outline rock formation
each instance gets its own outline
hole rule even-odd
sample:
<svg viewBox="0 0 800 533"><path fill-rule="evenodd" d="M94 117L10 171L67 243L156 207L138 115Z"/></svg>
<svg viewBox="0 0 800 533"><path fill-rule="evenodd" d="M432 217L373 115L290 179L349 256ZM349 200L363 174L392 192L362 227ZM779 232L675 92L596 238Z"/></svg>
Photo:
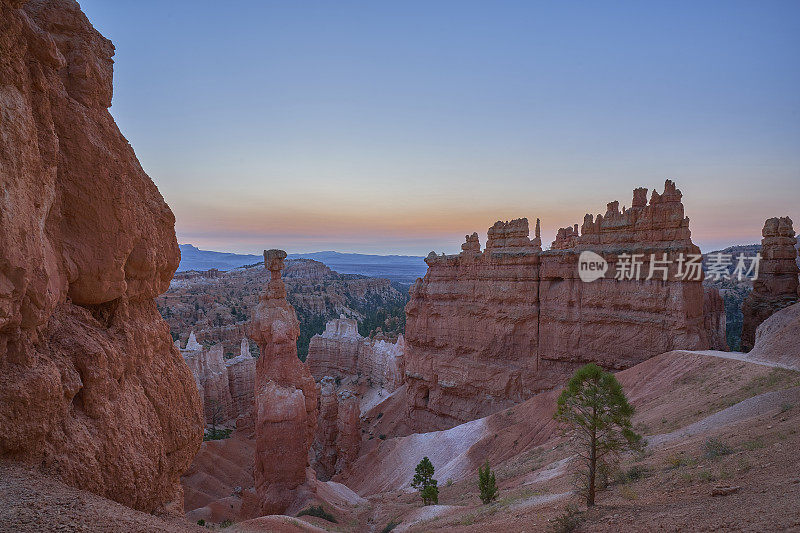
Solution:
<svg viewBox="0 0 800 533"><path fill-rule="evenodd" d="M701 281L676 279L678 259L700 251L690 240L689 221L685 216L680 192L669 179L662 194L654 191L648 204L646 188L635 189L631 207L620 211L618 202L610 202L604 215L586 215L579 236L576 226L560 231L551 251L541 251L541 236L529 240L527 219L496 223L488 232L486 248L482 253L475 249L476 237L468 237L461 254L448 256L432 253L427 257L428 273L411 288L411 300L407 306L405 373L408 385L409 411L417 430L439 429L482 416L521 401L542 390L561 384L579 366L591 360L611 369L624 369L657 354L678 348L703 349L711 347L706 321L718 332L725 320L718 317L704 317L704 296ZM590 283L579 280L578 257L586 249L601 255L610 265L604 277ZM641 254L640 279L614 279L625 254ZM653 263L655 278L647 281L651 255L670 262L664 281L660 263Z"/></svg>
<svg viewBox="0 0 800 533"><path fill-rule="evenodd" d="M741 345L743 351L749 351L754 345L756 330L761 323L774 313L798 301L798 266L796 261L797 251L794 247L797 241L790 217L777 217L766 220L762 233L761 257L757 279L753 280L753 289L742 305L743 321Z"/></svg>
<svg viewBox="0 0 800 533"><path fill-rule="evenodd" d="M309 449L312 445L317 419L317 394L316 385L307 367L297 357L296 341L299 334L299 324L293 308L286 302L286 290L280 274L287 254L281 250L264 251L265 266L270 272L271 278L249 324L248 336L258 344L261 354L256 365L255 401L256 405L255 423L256 445L255 483L263 514L283 513L298 496L306 480L306 469L309 465Z"/></svg>
<svg viewBox="0 0 800 533"><path fill-rule="evenodd" d="M185 346L189 330L193 329L200 344L223 344L225 356L230 357L240 353L240 343L246 332L246 325L253 310L258 304L258 287L262 287L268 282L269 274L260 264L217 273L211 280L201 272L178 272L170 285L170 289L156 300L160 311L170 325L172 334L179 335ZM287 292L287 300L295 309L301 324L301 334L298 349L302 359L307 355L308 342L314 334L318 323L343 314L359 319L370 318L380 309L391 311L389 332L402 332L402 308L408 300L407 292L396 290L389 279L361 277L336 273L317 261L302 259L286 260L283 277Z"/></svg>
<svg viewBox="0 0 800 533"><path fill-rule="evenodd" d="M242 342L241 354L234 358L224 359L223 345L219 344L206 349L195 342L200 348L194 350L186 348L181 351L186 362L193 374L203 403L206 424L227 425L232 422L237 422L237 429L242 423L244 428L252 429L252 421L254 402L253 389L255 381L256 359L250 355L246 337ZM192 345L193 332L187 345Z"/></svg>
<svg viewBox="0 0 800 533"><path fill-rule="evenodd" d="M203 347L197 340L194 331L191 331L185 349L189 351L198 351L203 349Z"/></svg>
<svg viewBox="0 0 800 533"><path fill-rule="evenodd" d="M394 343L379 338L369 339L362 337L358 334L356 320L341 317L328 322L323 333L312 337L306 362L315 379L320 380L326 376L336 378L358 376L373 386L383 388L390 392L400 386L403 380L405 341L401 334Z"/></svg>
<svg viewBox="0 0 800 533"><path fill-rule="evenodd" d="M345 390L337 391L332 377L325 377L320 382L319 411L318 422L313 446L314 456L313 464L318 479L325 481L336 475L357 458L360 449L361 439L360 409L357 395L351 391Z"/></svg>
<svg viewBox="0 0 800 533"><path fill-rule="evenodd" d="M705 328L709 336L709 348L716 350L728 351L730 349L727 342L726 327L727 320L725 304L720 291L714 287L703 286L703 313Z"/></svg>
<svg viewBox="0 0 800 533"><path fill-rule="evenodd" d="M201 445L202 419L198 394L190 373L157 310L153 299L167 289L179 260L172 213L111 117L113 45L94 29L73 0L23 2L2 0L0 4L0 169L0 429L0 458L35 464L73 486L99 494L139 510L181 512L183 495L178 480Z"/></svg>

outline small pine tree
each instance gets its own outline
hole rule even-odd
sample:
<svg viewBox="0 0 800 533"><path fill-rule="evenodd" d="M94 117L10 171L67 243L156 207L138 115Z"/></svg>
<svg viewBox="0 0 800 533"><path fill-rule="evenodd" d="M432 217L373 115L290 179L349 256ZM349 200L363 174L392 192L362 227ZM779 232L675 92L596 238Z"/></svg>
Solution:
<svg viewBox="0 0 800 533"><path fill-rule="evenodd" d="M418 489L423 500L423 505L438 504L438 483L436 479L433 479L434 471L434 466L426 455L420 462L415 469L415 474L411 484L413 488Z"/></svg>
<svg viewBox="0 0 800 533"><path fill-rule="evenodd" d="M558 399L554 418L561 423L572 443L583 467L579 473L580 489L586 496L587 506L593 506L595 501L596 479L600 465L607 463L623 450L640 448L644 443L642 436L633 431L631 420L635 409L629 404L620 384L613 374L604 371L597 365L590 363L577 370Z"/></svg>
<svg viewBox="0 0 800 533"><path fill-rule="evenodd" d="M490 503L497 498L498 490L496 483L494 472L490 470L489 464L487 459L484 466L479 467L479 476L478 485L480 492L480 497L483 503L486 504Z"/></svg>

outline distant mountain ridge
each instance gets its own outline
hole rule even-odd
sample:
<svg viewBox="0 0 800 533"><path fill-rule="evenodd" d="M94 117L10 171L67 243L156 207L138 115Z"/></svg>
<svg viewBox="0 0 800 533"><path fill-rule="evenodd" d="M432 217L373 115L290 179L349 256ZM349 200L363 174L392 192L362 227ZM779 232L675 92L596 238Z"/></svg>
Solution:
<svg viewBox="0 0 800 533"><path fill-rule="evenodd" d="M343 274L357 274L375 277L381 277L403 283L412 283L418 277L424 277L427 267L422 256L387 255L376 255L352 253L344 253L333 251L321 251L301 254L289 254L288 259L312 259L323 263L333 270ZM228 270L246 265L251 265L263 261L262 255L240 254L202 250L190 244L180 244L181 260L178 268L178 272L193 270L203 271L211 269Z"/></svg>

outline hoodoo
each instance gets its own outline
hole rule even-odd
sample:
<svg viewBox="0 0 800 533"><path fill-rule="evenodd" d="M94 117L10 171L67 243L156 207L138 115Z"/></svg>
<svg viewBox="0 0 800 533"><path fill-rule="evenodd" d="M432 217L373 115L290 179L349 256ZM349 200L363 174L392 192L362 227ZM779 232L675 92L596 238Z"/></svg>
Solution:
<svg viewBox="0 0 800 533"><path fill-rule="evenodd" d="M262 512L266 514L283 513L297 497L306 479L306 470L309 465L309 449L313 442L317 418L317 391L315 382L306 365L298 359L296 342L299 335L299 324L293 308L286 300L286 290L281 277L286 252L282 250L268 250L264 252L264 265L272 275L248 326L248 336L258 344L261 353L256 365L255 400L255 434L256 438L255 479L256 490L260 499Z"/></svg>
<svg viewBox="0 0 800 533"><path fill-rule="evenodd" d="M797 252L795 245L797 241L792 221L789 217L775 217L766 220L762 232L762 245L760 253L761 257L757 279L753 283L753 289L742 305L743 323L741 345L743 350L753 349L758 326L776 312L798 301L798 266L796 260Z"/></svg>

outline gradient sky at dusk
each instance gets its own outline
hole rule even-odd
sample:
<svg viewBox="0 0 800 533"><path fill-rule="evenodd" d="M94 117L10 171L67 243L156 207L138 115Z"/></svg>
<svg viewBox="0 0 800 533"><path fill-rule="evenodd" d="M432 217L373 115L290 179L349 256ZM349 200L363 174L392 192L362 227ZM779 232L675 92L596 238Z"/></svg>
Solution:
<svg viewBox="0 0 800 533"><path fill-rule="evenodd" d="M704 249L759 241L764 218L788 215L800 223L800 1L583 2L300 2L242 2L85 0L80 3L93 24L116 44L113 116L176 215L178 240L206 249L256 253L273 246L296 252L328 250L426 255L430 250L456 252L466 233L478 232L484 245L486 229L497 219L542 218L543 240L549 244L558 227L581 222L586 212L601 213L612 199L629 206L633 187L663 188L664 178L672 178L683 192L694 240Z"/></svg>

